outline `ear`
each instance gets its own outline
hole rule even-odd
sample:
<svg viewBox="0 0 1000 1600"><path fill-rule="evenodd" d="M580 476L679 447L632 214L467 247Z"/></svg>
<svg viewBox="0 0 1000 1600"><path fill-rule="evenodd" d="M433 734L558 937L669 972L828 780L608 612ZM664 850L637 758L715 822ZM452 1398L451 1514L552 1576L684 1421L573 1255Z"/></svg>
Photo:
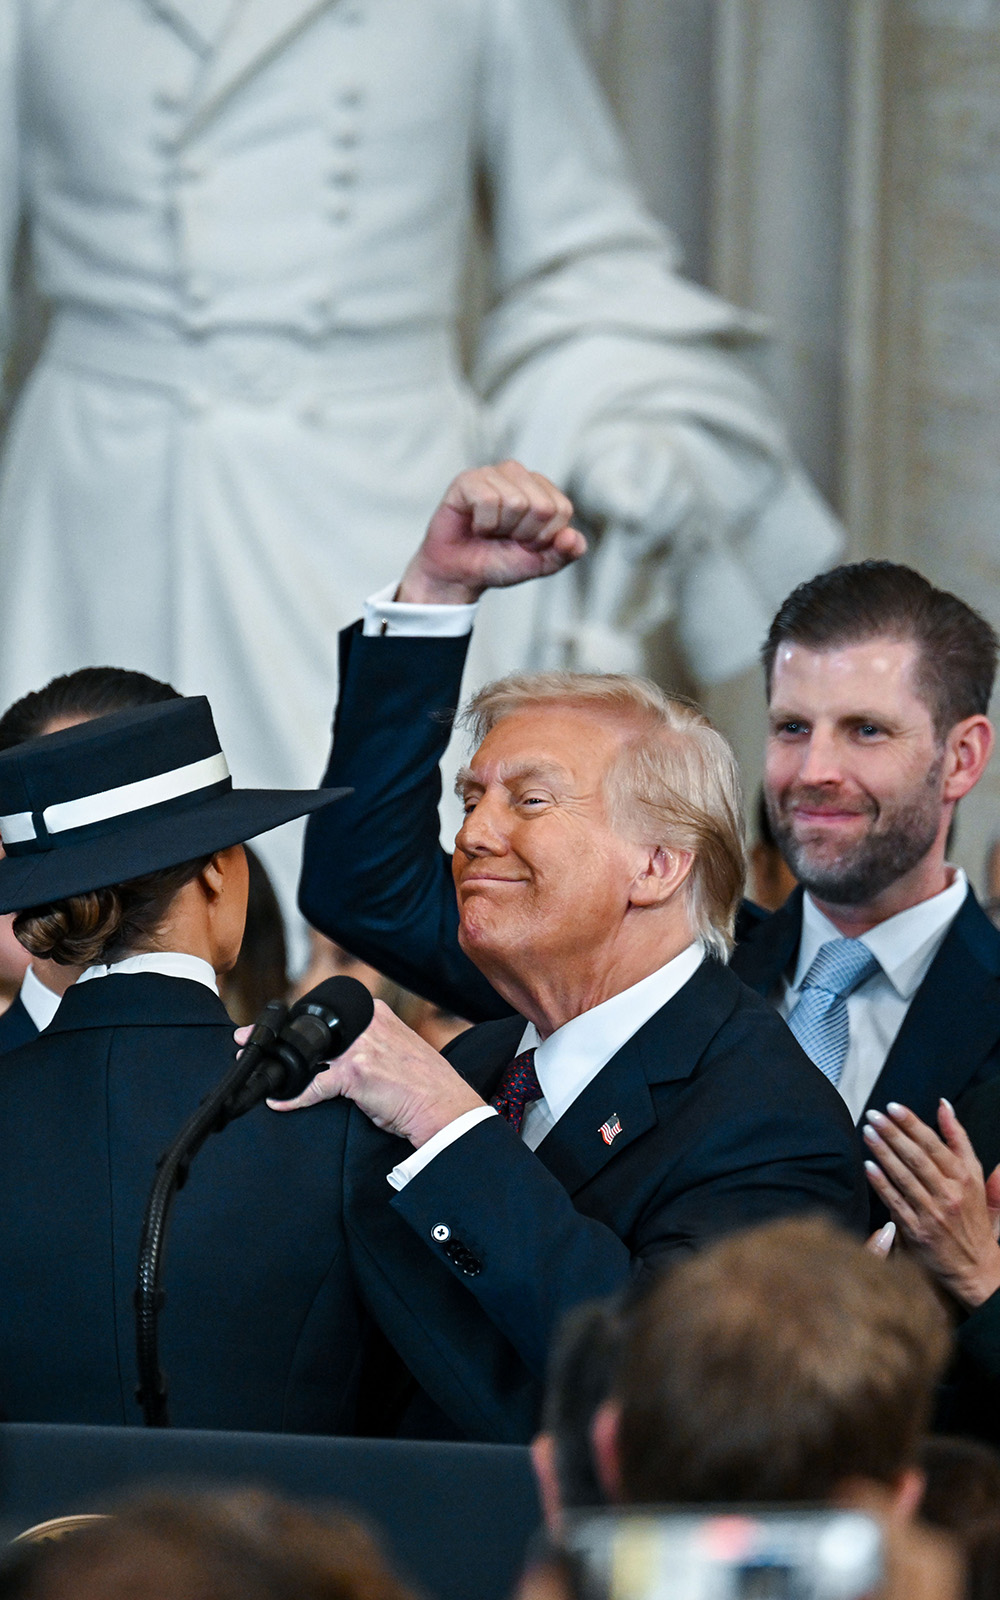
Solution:
<svg viewBox="0 0 1000 1600"><path fill-rule="evenodd" d="M983 774L993 749L994 737L992 725L985 716L976 715L956 724L950 731L945 742L944 783L942 797L945 801L958 801L971 790Z"/></svg>
<svg viewBox="0 0 1000 1600"><path fill-rule="evenodd" d="M629 904L638 907L651 907L669 902L677 893L689 875L694 861L694 852L673 847L659 846L647 851L630 887Z"/></svg>
<svg viewBox="0 0 1000 1600"><path fill-rule="evenodd" d="M531 1441L530 1452L546 1529L551 1535L556 1536L560 1530L562 1518L562 1508L555 1457L555 1441L551 1433L541 1432Z"/></svg>
<svg viewBox="0 0 1000 1600"><path fill-rule="evenodd" d="M613 1504L621 1503L622 1493L619 1446L620 1409L617 1401L607 1400L596 1411L591 1427L591 1446L595 1470L601 1488L607 1500Z"/></svg>
<svg viewBox="0 0 1000 1600"><path fill-rule="evenodd" d="M199 874L198 880L206 899L210 903L216 902L223 892L227 871L226 858L230 851L221 851L214 854Z"/></svg>

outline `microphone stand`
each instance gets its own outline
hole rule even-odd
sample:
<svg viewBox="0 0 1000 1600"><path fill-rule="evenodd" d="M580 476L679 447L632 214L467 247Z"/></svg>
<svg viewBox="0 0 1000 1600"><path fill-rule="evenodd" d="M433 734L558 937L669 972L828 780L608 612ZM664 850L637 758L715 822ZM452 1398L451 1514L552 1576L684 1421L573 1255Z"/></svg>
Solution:
<svg viewBox="0 0 1000 1600"><path fill-rule="evenodd" d="M170 1215L176 1193L184 1186L191 1162L209 1136L249 1110L257 1100L241 1101L241 1092L257 1068L264 1049L275 1042L287 1015L287 1007L280 1001L271 1002L260 1017L246 1046L223 1078L190 1117L157 1163L157 1174L143 1219L135 1300L138 1374L136 1397L143 1410L145 1425L168 1428L167 1385L158 1357L158 1318L166 1299L162 1286L162 1261Z"/></svg>

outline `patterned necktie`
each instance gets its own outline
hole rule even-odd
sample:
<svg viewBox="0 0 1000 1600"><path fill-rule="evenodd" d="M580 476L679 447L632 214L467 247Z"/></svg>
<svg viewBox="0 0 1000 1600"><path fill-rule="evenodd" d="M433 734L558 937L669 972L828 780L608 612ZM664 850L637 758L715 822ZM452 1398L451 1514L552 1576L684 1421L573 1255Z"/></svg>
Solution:
<svg viewBox="0 0 1000 1600"><path fill-rule="evenodd" d="M821 946L804 978L799 999L788 1017L788 1025L806 1053L834 1085L838 1084L846 1058L849 1040L847 997L880 969L879 961L860 940L845 937L829 941Z"/></svg>
<svg viewBox="0 0 1000 1600"><path fill-rule="evenodd" d="M534 1065L535 1049L531 1048L518 1055L506 1068L497 1090L489 1102L514 1128L516 1132L520 1132L527 1103L541 1098L543 1092L535 1073Z"/></svg>

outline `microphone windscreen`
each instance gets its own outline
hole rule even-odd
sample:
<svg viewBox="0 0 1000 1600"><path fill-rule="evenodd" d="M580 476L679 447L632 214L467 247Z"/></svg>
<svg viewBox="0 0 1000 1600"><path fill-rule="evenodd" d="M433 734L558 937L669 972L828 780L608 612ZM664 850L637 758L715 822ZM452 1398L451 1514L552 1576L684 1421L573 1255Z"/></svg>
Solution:
<svg viewBox="0 0 1000 1600"><path fill-rule="evenodd" d="M326 979L300 999L293 1007L288 1020L309 1013L319 1016L337 1027L338 1039L342 1040L341 1049L345 1049L369 1026L374 1014L374 1001L369 991L356 979L343 975Z"/></svg>

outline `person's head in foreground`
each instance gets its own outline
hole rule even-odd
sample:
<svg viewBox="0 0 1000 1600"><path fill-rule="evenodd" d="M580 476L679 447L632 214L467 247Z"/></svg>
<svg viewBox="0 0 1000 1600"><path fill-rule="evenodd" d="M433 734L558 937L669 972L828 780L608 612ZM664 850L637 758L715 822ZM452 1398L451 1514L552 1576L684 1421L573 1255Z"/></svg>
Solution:
<svg viewBox="0 0 1000 1600"><path fill-rule="evenodd" d="M235 790L206 699L177 697L85 721L18 743L0 754L0 910L17 912L14 933L32 954L68 966L109 965L129 956L159 950L191 954L206 960L216 973L228 971L239 953L246 911L248 876L242 841L330 802L340 791Z"/></svg>
<svg viewBox="0 0 1000 1600"><path fill-rule="evenodd" d="M0 1600L156 1600L412 1600L409 1594L387 1566L372 1537L352 1519L342 1514L314 1515L260 1491L243 1491L190 1497L151 1495L122 1506L116 1514L53 1541L16 1547L0 1572Z"/></svg>
<svg viewBox="0 0 1000 1600"><path fill-rule="evenodd" d="M555 672L514 676L490 685L474 698L466 716L479 745L457 780L465 811L453 858L463 949L518 1009L519 993L509 974L557 973L565 991L556 1012L575 1015L653 971L698 939L723 960L731 947L733 923L743 886L742 811L733 752L700 712L644 680L622 676Z"/></svg>
<svg viewBox="0 0 1000 1600"><path fill-rule="evenodd" d="M663 1275L638 1307L610 1400L595 1424L595 1453L608 1497L622 1503L703 1502L823 1502L897 1516L911 1516L920 1500L919 1446L949 1346L945 1314L918 1268L904 1258L883 1261L825 1220L778 1221L725 1238Z"/></svg>
<svg viewBox="0 0 1000 1600"><path fill-rule="evenodd" d="M883 561L867 561L835 568L797 587L778 610L762 652L770 710L764 790L773 834L795 877L821 902L836 907L870 906L881 918L943 890L946 840L956 804L982 777L994 740L987 714L996 668L998 640L988 623L955 595L937 589L911 568Z"/></svg>
<svg viewBox="0 0 1000 1600"><path fill-rule="evenodd" d="M548 1361L540 1430L531 1443L532 1461L546 1525L551 1532L557 1532L565 1512L604 1505L607 1501L596 1471L592 1441L594 1418L610 1393L626 1337L628 1316L618 1297L579 1305L564 1321Z"/></svg>

